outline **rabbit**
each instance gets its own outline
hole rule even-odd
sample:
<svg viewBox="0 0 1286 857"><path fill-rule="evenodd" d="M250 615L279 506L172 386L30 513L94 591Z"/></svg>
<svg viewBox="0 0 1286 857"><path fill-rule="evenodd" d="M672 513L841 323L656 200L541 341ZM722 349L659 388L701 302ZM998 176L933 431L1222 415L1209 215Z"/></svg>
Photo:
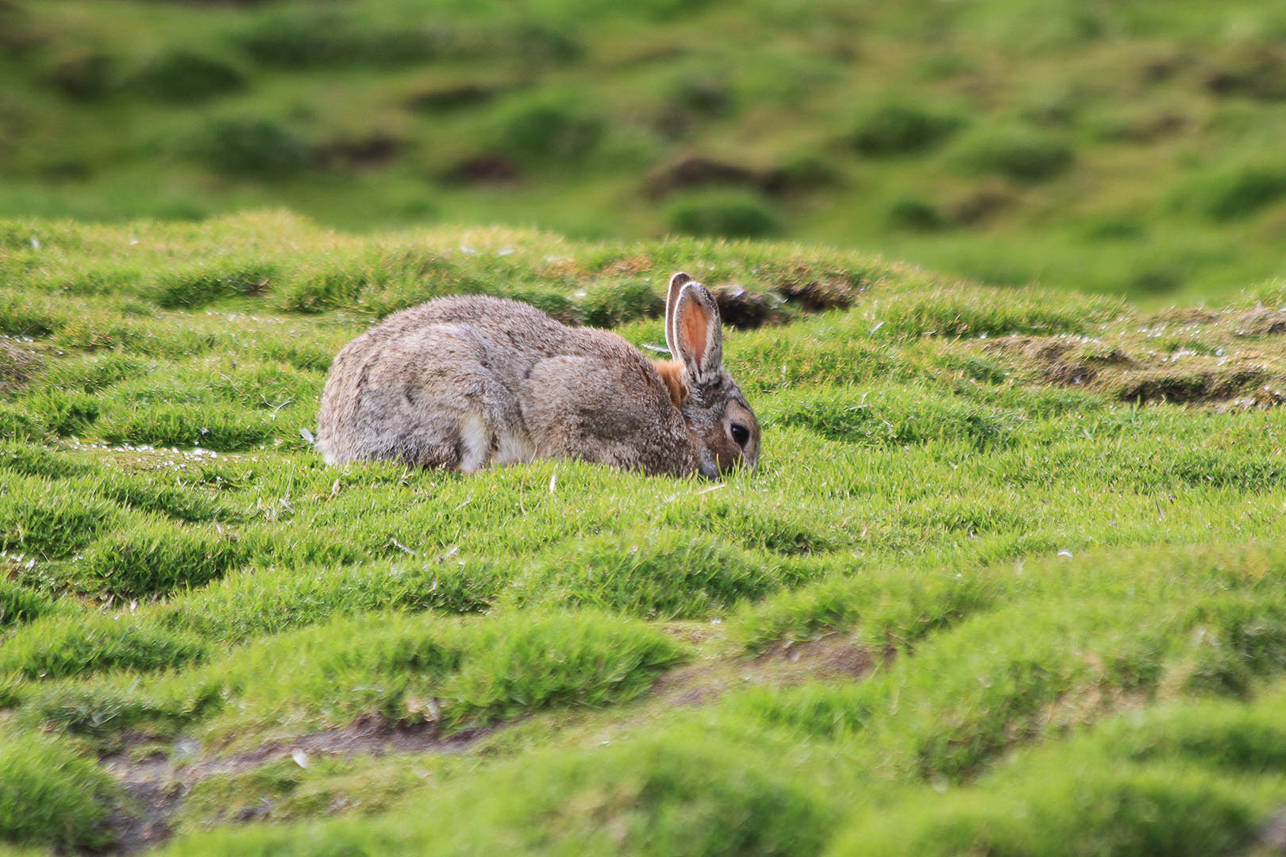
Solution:
<svg viewBox="0 0 1286 857"><path fill-rule="evenodd" d="M400 461L412 466L473 472L486 467L549 458L575 458L651 475L700 475L713 480L734 468L756 469L760 450L760 428L751 407L722 365L722 334L718 308L710 291L683 272L671 278L666 301L666 340L674 360L654 362L610 330L567 327L531 305L508 299L473 295L442 297L391 315L344 347L333 362L321 399L317 445L329 465L376 459Z"/></svg>

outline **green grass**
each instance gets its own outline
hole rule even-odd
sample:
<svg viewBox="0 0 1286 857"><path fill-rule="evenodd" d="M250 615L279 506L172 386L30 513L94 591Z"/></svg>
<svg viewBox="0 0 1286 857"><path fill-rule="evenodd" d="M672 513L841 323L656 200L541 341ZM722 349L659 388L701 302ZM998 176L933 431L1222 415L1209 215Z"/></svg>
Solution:
<svg viewBox="0 0 1286 857"><path fill-rule="evenodd" d="M0 839L13 844L42 844L66 847L100 847L110 841L105 824L109 812L123 801L123 795L114 781L92 761L37 735L25 734L6 734L0 745Z"/></svg>
<svg viewBox="0 0 1286 857"><path fill-rule="evenodd" d="M1144 311L1127 301L1058 291L982 287L855 252L800 245L689 239L581 242L526 228L411 229L357 237L280 211L185 224L142 220L114 226L43 220L2 222L0 429L0 843L17 848L105 847L149 807L175 826L174 853L335 853L340 852L721 854L1226 852L1252 841L1283 805L1280 708L1286 672L1286 563L1279 528L1286 497L1286 317L1281 284L1255 285L1223 307ZM381 464L328 469L308 443L331 356L380 315L449 292L529 298L571 322L607 324L641 347L665 342L658 305L669 274L681 268L771 309L769 325L727 331L725 358L765 428L761 469L719 482L648 478L576 462L539 462L464 476ZM146 786L181 783L171 806L136 784L133 804L116 789L124 769ZM946 157L975 131L964 129L912 158Z"/></svg>
<svg viewBox="0 0 1286 857"><path fill-rule="evenodd" d="M1286 201L1278 152L1286 87L1279 44L1286 22L1271 3L1192 0L1169 5L1164 16L1139 0L1093 8L1002 0L936 11L900 4L857 10L833 0L795 10L772 0L665 0L621 6L588 0L533 0L514 8L495 3L435 5L393 0L322 9L304 0L218 4L9 0L1 13L0 218L65 217L118 222L146 216L188 223L253 208L287 207L346 230L483 223L537 227L583 238L651 239L666 232L842 243L981 281L1132 295L1151 304L1226 300L1241 287L1285 274L1277 247ZM273 274L231 253L158 283L160 300L172 306L196 305L258 289ZM346 268L296 296L302 306L335 307L359 268ZM49 243L23 226L2 242L8 254ZM100 289L120 273L86 269L67 290ZM21 314L31 331L47 326L57 307L29 305Z"/></svg>

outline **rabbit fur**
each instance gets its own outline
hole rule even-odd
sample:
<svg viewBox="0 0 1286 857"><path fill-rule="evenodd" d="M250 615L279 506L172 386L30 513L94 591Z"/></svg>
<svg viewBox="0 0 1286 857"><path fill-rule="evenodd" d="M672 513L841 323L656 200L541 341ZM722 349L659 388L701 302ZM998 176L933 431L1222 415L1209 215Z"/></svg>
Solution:
<svg viewBox="0 0 1286 857"><path fill-rule="evenodd" d="M532 461L537 458L576 458L649 474L700 474L713 480L734 467L756 468L759 454L759 425L748 403L722 365L722 338L718 308L708 289L679 272L671 280L667 296L666 339L675 360L653 362L614 332L565 326L529 304L506 299L472 295L442 297L391 315L344 347L333 362L321 399L317 445L330 465L373 459L397 460L412 466L473 471L493 465Z"/></svg>

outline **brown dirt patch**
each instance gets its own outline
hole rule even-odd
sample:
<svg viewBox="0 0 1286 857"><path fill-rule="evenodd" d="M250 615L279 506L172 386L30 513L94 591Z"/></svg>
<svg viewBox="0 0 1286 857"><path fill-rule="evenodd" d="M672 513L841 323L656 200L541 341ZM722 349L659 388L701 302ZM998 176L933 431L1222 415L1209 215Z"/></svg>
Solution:
<svg viewBox="0 0 1286 857"><path fill-rule="evenodd" d="M979 187L949 205L947 211L948 220L952 223L963 226L974 226L981 225L1013 206L1015 201L1013 193L1003 185L993 183Z"/></svg>
<svg viewBox="0 0 1286 857"><path fill-rule="evenodd" d="M1268 854L1281 854L1286 855L1286 807L1280 807L1276 813L1255 837L1252 844L1266 849Z"/></svg>
<svg viewBox="0 0 1286 857"><path fill-rule="evenodd" d="M503 156L483 154L463 160L445 172L441 178L449 182L466 185L481 186L513 186L521 182L521 175L517 165Z"/></svg>
<svg viewBox="0 0 1286 857"><path fill-rule="evenodd" d="M5 337L0 336L0 394L4 394L24 384L38 372L41 366L40 357L35 353L24 348Z"/></svg>
<svg viewBox="0 0 1286 857"><path fill-rule="evenodd" d="M798 642L783 642L752 658L739 660L696 663L667 672L655 683L651 695L659 699L665 707L691 707L712 703L732 691L749 686L788 687L812 680L853 681L861 680L892 657L891 653L873 652L867 647L857 643L848 634L833 634L817 640Z"/></svg>
<svg viewBox="0 0 1286 857"><path fill-rule="evenodd" d="M1240 335L1257 337L1282 335L1286 333L1286 311L1271 309L1267 307L1260 306L1240 314L1235 320L1237 331Z"/></svg>
<svg viewBox="0 0 1286 857"><path fill-rule="evenodd" d="M763 189L768 180L766 176L750 168L698 155L687 155L659 168L648 177L646 184L646 192L650 198L660 198L676 191L712 185L731 185Z"/></svg>
<svg viewBox="0 0 1286 857"><path fill-rule="evenodd" d="M711 288L711 292L719 308L721 320L726 324L739 329L754 329L765 325L785 323L790 320L789 314L784 311L782 299L774 294L753 293L738 285L724 285Z"/></svg>
<svg viewBox="0 0 1286 857"><path fill-rule="evenodd" d="M820 272L801 266L779 277L776 290L786 298L797 303L807 311L821 311L852 306L865 287L865 283L856 285L845 273Z"/></svg>
<svg viewBox="0 0 1286 857"><path fill-rule="evenodd" d="M369 136L338 139L331 142L318 150L317 157L326 168L345 167L355 169L367 169L385 166L392 162L403 148L402 142L388 135L374 134Z"/></svg>
<svg viewBox="0 0 1286 857"><path fill-rule="evenodd" d="M886 663L892 654L887 653L872 653L868 647L858 644L845 634L834 634L815 640L799 642L787 641L778 644L755 658L756 662L770 665L776 663L790 664L783 669L793 678L796 673L804 678L829 680L844 679L857 680L865 677L878 665Z"/></svg>
<svg viewBox="0 0 1286 857"><path fill-rule="evenodd" d="M1279 337L1286 334L1286 311L1261 306L1249 310L1218 312L1202 308L1171 309L1143 319L1118 320L1089 336L1041 336L1019 335L960 345L1011 362L1016 375L1055 385L1099 390L1119 402L1212 405L1221 408L1271 407L1286 404L1286 351L1281 348Z"/></svg>
<svg viewBox="0 0 1286 857"><path fill-rule="evenodd" d="M1257 370L1240 370L1223 373L1200 371L1189 374L1167 372L1163 370L1146 370L1140 372L1130 373L1121 379L1117 391L1117 398L1134 402L1166 402L1180 404L1223 401L1237 396L1265 377L1265 373Z"/></svg>
<svg viewBox="0 0 1286 857"><path fill-rule="evenodd" d="M268 742L254 750L218 757L201 754L200 744L191 738L178 738L167 753L160 750L137 758L132 752L152 742L147 735L126 735L123 750L104 756L100 761L133 800L134 806L114 814L108 821L117 838L111 853L134 854L161 844L172 832L171 820L194 785L212 777L242 773L302 752L306 757L335 756L347 759L362 755L378 757L386 754L463 753L491 729L472 729L446 735L433 723L393 722L377 714L366 714L339 728Z"/></svg>
<svg viewBox="0 0 1286 857"><path fill-rule="evenodd" d="M409 109L419 112L442 112L478 106L492 100L502 92L504 87L496 85L482 85L474 83L462 83L424 90L411 96L406 102Z"/></svg>

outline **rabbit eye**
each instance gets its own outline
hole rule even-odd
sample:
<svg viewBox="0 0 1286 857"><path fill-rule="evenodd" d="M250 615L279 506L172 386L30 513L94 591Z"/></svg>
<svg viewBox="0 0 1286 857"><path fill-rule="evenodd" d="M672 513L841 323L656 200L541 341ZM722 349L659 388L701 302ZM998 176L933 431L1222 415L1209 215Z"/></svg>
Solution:
<svg viewBox="0 0 1286 857"><path fill-rule="evenodd" d="M738 423L733 423L730 427L730 433L734 441L740 446L744 448L749 439L750 435L749 429L745 426Z"/></svg>

